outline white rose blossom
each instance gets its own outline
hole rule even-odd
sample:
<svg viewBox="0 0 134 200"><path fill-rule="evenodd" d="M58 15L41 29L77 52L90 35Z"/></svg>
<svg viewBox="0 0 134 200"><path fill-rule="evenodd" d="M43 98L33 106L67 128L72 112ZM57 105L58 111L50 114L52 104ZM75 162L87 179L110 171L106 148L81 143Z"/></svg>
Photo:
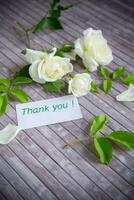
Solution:
<svg viewBox="0 0 134 200"><path fill-rule="evenodd" d="M74 96L79 97L87 94L89 91L91 87L91 84L92 80L90 75L86 73L81 73L83 74L76 74L69 82L68 92L73 94Z"/></svg>
<svg viewBox="0 0 134 200"><path fill-rule="evenodd" d="M90 72L96 71L98 66L101 65L107 65L113 60L112 51L110 47L108 46L107 41L103 36L101 30L93 30L92 28L88 28L90 29L85 30L82 37L77 39L74 43L75 43L75 47L74 49L75 53L81 57L86 68L88 68Z"/></svg>
<svg viewBox="0 0 134 200"><path fill-rule="evenodd" d="M68 73L73 71L73 66L70 62L70 58L65 58L57 56L55 56L56 50L58 49L54 48L53 48L51 53L48 54L48 53L40 51L36 51L31 49L26 49L25 55L27 60L27 61L31 63L31 65L29 69L29 73L31 77L35 82L42 83L49 82L53 82L61 78Z"/></svg>

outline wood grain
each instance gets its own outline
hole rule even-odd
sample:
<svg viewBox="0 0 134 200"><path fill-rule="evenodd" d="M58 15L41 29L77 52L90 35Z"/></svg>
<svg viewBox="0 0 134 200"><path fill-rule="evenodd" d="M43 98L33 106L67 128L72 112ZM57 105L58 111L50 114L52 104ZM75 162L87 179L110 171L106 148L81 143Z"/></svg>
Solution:
<svg viewBox="0 0 134 200"><path fill-rule="evenodd" d="M90 94L79 99L79 103L83 114L83 119L21 131L21 132L8 146L0 146L0 199L19 200L19 199L34 200L42 199L49 200L55 200L59 199L72 200L77 199L82 200L101 199L112 199L116 200L133 199L134 195L134 151L127 151L121 147L115 146L113 159L109 166L100 165L97 158L91 142L82 142L68 149L62 149L63 146L68 140L82 138L83 132L88 135L88 123L96 114L104 113L108 116L110 120L108 124L101 134L104 135L113 130L122 129L126 129L134 132L134 103L121 103L115 101L115 96L127 88L127 87L118 83L115 83L109 95L105 95L102 90L98 95ZM85 0L71 9L63 13L61 20L64 26L64 31L46 31L32 37L33 48L39 49L43 47L50 48L53 46L59 46L65 43L71 43L81 35L83 30L89 27L102 29L103 32L113 50L114 60L109 66L111 71L119 65L124 65L128 67L126 73L134 73L134 69L133 60L134 56L133 52L134 48L134 25L133 21L134 13L133 1L129 0L112 0L108 1L104 0ZM0 1L0 19L1 23L0 40L0 63L1 69L0 74L4 77L10 77L8 76L27 62L21 54L21 50L25 48L25 39L19 36L15 29L15 24L17 20L28 27L34 25L44 14L47 11L50 1L36 0L12 1L9 0L5 1ZM42 92L42 89L37 85L24 87L28 93L31 101L56 97L57 95ZM16 123L15 102L11 102L7 111L7 114L1 117L0 126L1 128L10 123ZM78 63L75 67L76 72L82 69ZM64 0L64 2L76 3L78 0ZM93 75L94 79L97 76Z"/></svg>

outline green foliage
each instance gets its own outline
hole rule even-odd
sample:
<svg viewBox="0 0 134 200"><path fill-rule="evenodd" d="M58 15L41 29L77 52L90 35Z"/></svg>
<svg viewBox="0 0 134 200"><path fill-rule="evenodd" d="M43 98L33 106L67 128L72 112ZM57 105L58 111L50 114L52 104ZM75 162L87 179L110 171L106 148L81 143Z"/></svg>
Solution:
<svg viewBox="0 0 134 200"><path fill-rule="evenodd" d="M112 142L115 142L120 144L130 149L134 149L134 133L123 130L120 130L114 131L110 133L100 137L101 136L96 136L96 132L97 133L105 126L108 121L108 119L106 115L100 114L102 115L95 116L90 126L90 136L81 138L78 140L74 140L64 146L65 147L69 146L67 145L72 145L77 143L81 141L86 141L92 139L94 143L94 147L99 155L100 161L103 164L109 164L112 158Z"/></svg>
<svg viewBox="0 0 134 200"><path fill-rule="evenodd" d="M90 73L89 69L86 68L82 70L82 73L88 73L89 74Z"/></svg>
<svg viewBox="0 0 134 200"><path fill-rule="evenodd" d="M108 164L110 161L112 157L112 146L111 142L107 139L103 137L96 137L98 138L94 138L94 145L97 152L100 158L100 162L103 164Z"/></svg>
<svg viewBox="0 0 134 200"><path fill-rule="evenodd" d="M69 44L65 44L60 48L58 48L55 55L57 56L64 57L64 53L68 53L72 51L73 50L73 46Z"/></svg>
<svg viewBox="0 0 134 200"><path fill-rule="evenodd" d="M27 84L32 83L32 79L22 76L18 76L20 77L16 77L12 82L12 84L16 85L21 84Z"/></svg>
<svg viewBox="0 0 134 200"><path fill-rule="evenodd" d="M14 97L16 98L23 103L23 102L27 102L28 100L28 96L25 91L17 87L14 87L10 89L10 94Z"/></svg>
<svg viewBox="0 0 134 200"><path fill-rule="evenodd" d="M92 122L90 130L90 134L93 136L94 140L94 146L99 155L100 159L100 162L104 164L108 164L110 161L112 157L112 145L110 141L113 141L120 144L125 146L130 149L134 148L134 133L123 130L114 131L105 136L101 137L97 137L95 136L97 132L101 130L106 124L108 120L106 116L104 115L97 115Z"/></svg>
<svg viewBox="0 0 134 200"><path fill-rule="evenodd" d="M90 91L93 93L99 93L99 89L96 84L96 83L92 81L91 83L91 87Z"/></svg>
<svg viewBox="0 0 134 200"><path fill-rule="evenodd" d="M7 86L11 85L10 84L10 80L2 78L0 80L0 84Z"/></svg>
<svg viewBox="0 0 134 200"><path fill-rule="evenodd" d="M6 110L8 103L8 98L6 94L0 94L0 116L4 114L6 111Z"/></svg>
<svg viewBox="0 0 134 200"><path fill-rule="evenodd" d="M63 29L63 28L60 22L57 18L49 17L46 18L47 23L47 27L52 30L54 30Z"/></svg>
<svg viewBox="0 0 134 200"><path fill-rule="evenodd" d="M20 87L15 87L16 85L23 84L28 84L32 82L32 79L31 79L27 77L21 76L18 75L25 74L27 75L28 66L24 66L24 68L23 68L17 73L16 74L14 79L7 79L1 78L0 81L0 116L4 114L6 111L7 106L11 96L17 99L21 102L27 102L28 100L28 96L25 91L19 88Z"/></svg>
<svg viewBox="0 0 134 200"><path fill-rule="evenodd" d="M114 80L119 78L123 75L125 71L125 67L123 66L119 66L121 67L116 68L112 74L112 77Z"/></svg>
<svg viewBox="0 0 134 200"><path fill-rule="evenodd" d="M126 84L130 84L130 83L134 84L134 74L129 74L127 77L123 78L124 72L125 72L125 68L124 66L120 66L118 67L111 73L107 67L101 66L99 68L99 74L103 77L101 78L102 80L102 88L106 95L107 94L108 94L110 90L112 87L112 81L114 80L118 80L122 81Z"/></svg>
<svg viewBox="0 0 134 200"><path fill-rule="evenodd" d="M60 2L60 0L52 0L51 6L50 4L51 10L53 10L55 8L56 4Z"/></svg>
<svg viewBox="0 0 134 200"><path fill-rule="evenodd" d="M0 93L7 93L8 91L8 87L4 85L0 85Z"/></svg>
<svg viewBox="0 0 134 200"><path fill-rule="evenodd" d="M47 82L44 84L43 85L43 89L47 92L62 93L63 88L65 88L65 82L62 80L56 80L58 81L51 82Z"/></svg>
<svg viewBox="0 0 134 200"><path fill-rule="evenodd" d="M133 148L134 148L134 134L131 132L121 130L119 131L115 131L111 132L108 136L107 134L107 138L108 138L125 146L130 149Z"/></svg>
<svg viewBox="0 0 134 200"><path fill-rule="evenodd" d="M127 76L122 79L123 83L128 84L126 85L133 84L134 84L134 74L128 74Z"/></svg>
<svg viewBox="0 0 134 200"><path fill-rule="evenodd" d="M90 129L90 134L92 135L96 135L96 133L97 133L105 126L108 121L107 117L104 115L102 114L97 116L93 119Z"/></svg>
<svg viewBox="0 0 134 200"><path fill-rule="evenodd" d="M60 2L60 0L52 0L52 2L50 6L49 13L48 15L43 17L37 24L33 26L32 31L34 33L36 33L44 30L44 28L47 28L53 30L63 29L62 25L61 24L59 19L61 15L61 12L70 8L74 5L71 4L67 5L63 5L59 4Z"/></svg>
<svg viewBox="0 0 134 200"><path fill-rule="evenodd" d="M15 77L24 77L31 78L29 72L29 68L31 64L30 64L23 66L17 73L16 71Z"/></svg>
<svg viewBox="0 0 134 200"><path fill-rule="evenodd" d="M73 46L69 44L64 44L61 48L57 49L60 51L65 52L71 52L69 51L73 50Z"/></svg>
<svg viewBox="0 0 134 200"><path fill-rule="evenodd" d="M43 31L43 29L47 27L47 19L48 18L44 17L34 26L33 33L35 33Z"/></svg>
<svg viewBox="0 0 134 200"><path fill-rule="evenodd" d="M109 92L112 87L112 81L109 79L105 79L107 80L103 80L103 89L106 94Z"/></svg>
<svg viewBox="0 0 134 200"><path fill-rule="evenodd" d="M110 73L108 69L109 68L103 67L101 65L100 69L100 73L105 79L109 78Z"/></svg>

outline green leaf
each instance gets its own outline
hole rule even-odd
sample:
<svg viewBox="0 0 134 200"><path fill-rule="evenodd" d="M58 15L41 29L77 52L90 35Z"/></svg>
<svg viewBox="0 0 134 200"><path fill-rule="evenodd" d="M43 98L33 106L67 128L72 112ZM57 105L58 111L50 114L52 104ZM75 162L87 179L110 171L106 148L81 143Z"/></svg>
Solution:
<svg viewBox="0 0 134 200"><path fill-rule="evenodd" d="M121 130L119 131L114 131L110 133L110 134L106 136L107 138L119 143L125 146L130 149L133 148L134 148L134 133L126 131Z"/></svg>
<svg viewBox="0 0 134 200"><path fill-rule="evenodd" d="M109 78L110 73L108 69L109 68L103 67L101 65L100 70L100 72L102 76L106 79Z"/></svg>
<svg viewBox="0 0 134 200"><path fill-rule="evenodd" d="M58 50L57 50L55 54L57 56L61 57L65 57L62 51Z"/></svg>
<svg viewBox="0 0 134 200"><path fill-rule="evenodd" d="M66 10L74 6L74 4L69 4L67 5L59 5L58 8L62 11Z"/></svg>
<svg viewBox="0 0 134 200"><path fill-rule="evenodd" d="M51 9L53 9L56 5L57 4L61 1L59 0L52 0Z"/></svg>
<svg viewBox="0 0 134 200"><path fill-rule="evenodd" d="M117 79L121 77L124 73L125 71L125 67L123 66L121 66L116 69L114 71L112 75L113 80L114 79Z"/></svg>
<svg viewBox="0 0 134 200"><path fill-rule="evenodd" d="M25 91L17 87L12 88L10 90L10 94L12 95L20 101L23 102L27 102L28 100L28 96Z"/></svg>
<svg viewBox="0 0 134 200"><path fill-rule="evenodd" d="M2 84L6 86L9 86L10 84L10 80L6 79L0 79L0 84Z"/></svg>
<svg viewBox="0 0 134 200"><path fill-rule="evenodd" d="M4 114L6 111L7 106L8 104L8 100L7 95L0 95L0 116Z"/></svg>
<svg viewBox="0 0 134 200"><path fill-rule="evenodd" d="M0 93L7 93L8 91L8 87L4 85L0 85Z"/></svg>
<svg viewBox="0 0 134 200"><path fill-rule="evenodd" d="M27 49L24 49L20 52L24 55L26 55Z"/></svg>
<svg viewBox="0 0 134 200"><path fill-rule="evenodd" d="M44 84L43 85L44 90L48 92L50 92L61 93L63 88L65 87L65 82L62 80L58 80L54 82L47 82Z"/></svg>
<svg viewBox="0 0 134 200"><path fill-rule="evenodd" d="M90 129L90 134L93 135L94 135L98 132L105 126L108 121L107 117L105 117L107 116L102 114L97 116L93 119Z"/></svg>
<svg viewBox="0 0 134 200"><path fill-rule="evenodd" d="M47 27L52 30L54 30L63 29L63 28L59 20L55 18L49 17L47 17Z"/></svg>
<svg viewBox="0 0 134 200"><path fill-rule="evenodd" d="M134 74L127 74L129 75L124 78L123 78L122 82L123 80L123 83L130 85L128 84L134 84Z"/></svg>
<svg viewBox="0 0 134 200"><path fill-rule="evenodd" d="M87 69L83 69L82 72L83 73L88 73L89 74L90 73L89 69L85 68Z"/></svg>
<svg viewBox="0 0 134 200"><path fill-rule="evenodd" d="M73 50L73 46L69 44L64 44L61 48L57 49L63 52L69 52Z"/></svg>
<svg viewBox="0 0 134 200"><path fill-rule="evenodd" d="M26 77L20 76L21 77L16 77L12 82L12 84L17 84L15 85L20 84L28 84L32 82L32 79Z"/></svg>
<svg viewBox="0 0 134 200"><path fill-rule="evenodd" d="M51 11L51 17L54 18L58 19L59 18L61 14L61 10L59 9L55 9Z"/></svg>
<svg viewBox="0 0 134 200"><path fill-rule="evenodd" d="M66 57L64 55L64 53L68 53L72 51L73 50L73 46L69 44L65 44L60 48L58 48L55 55L62 57Z"/></svg>
<svg viewBox="0 0 134 200"><path fill-rule="evenodd" d="M29 68L31 64L29 64L24 66L20 69L21 70L17 72L15 76L16 77L21 77L19 76L24 77L30 78L29 69Z"/></svg>
<svg viewBox="0 0 134 200"><path fill-rule="evenodd" d="M48 22L47 17L43 17L34 27L33 31L31 32L36 33L42 31L43 31L44 28L48 26Z"/></svg>
<svg viewBox="0 0 134 200"><path fill-rule="evenodd" d="M94 145L96 150L99 155L100 159L100 162L103 164L108 164L112 158L112 146L111 142L107 139L103 137L96 137L98 138L94 138Z"/></svg>
<svg viewBox="0 0 134 200"><path fill-rule="evenodd" d="M99 93L99 89L96 84L96 83L92 81L91 83L91 87L90 91L93 93L96 93L94 92Z"/></svg>
<svg viewBox="0 0 134 200"><path fill-rule="evenodd" d="M109 92L112 87L112 81L109 79L105 80L103 80L103 89L106 94Z"/></svg>

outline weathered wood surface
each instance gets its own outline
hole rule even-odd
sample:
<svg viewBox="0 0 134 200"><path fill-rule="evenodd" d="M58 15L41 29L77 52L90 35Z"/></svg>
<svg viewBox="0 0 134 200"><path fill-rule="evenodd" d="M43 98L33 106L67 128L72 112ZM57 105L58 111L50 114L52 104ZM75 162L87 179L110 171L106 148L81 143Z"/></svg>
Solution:
<svg viewBox="0 0 134 200"><path fill-rule="evenodd" d="M94 95L90 94L79 99L79 101L84 118L79 120L22 131L9 145L4 146L0 146L0 200L23 200L36 200L40 199L44 200L72 200L76 199L80 200L97 199L97 200L112 199L117 200L134 199L134 151L127 151L120 147L116 148L112 161L109 166L104 166L99 163L91 144L83 142L68 149L63 149L62 146L70 139L82 137L83 132L88 133L87 126L92 117L100 113L104 113L109 116L110 121L106 128L100 134L105 134L113 130L122 129L126 129L134 132L134 103L121 103L115 101L115 96L127 87L116 83L110 93L106 96L101 90L101 94ZM80 36L83 30L89 27L98 28L102 30L109 43L113 50L114 60L109 66L112 71L117 65L123 65L127 66L127 72L134 72L134 42L134 2L130 0L101 0L83 0L75 7L63 13L61 20L64 26L64 31L56 31L38 34L38 36L33 36L33 48L39 49L45 47L59 46L64 43L68 43L72 42ZM0 58L1 76L7 77L18 68L26 63L25 58L19 53L25 46L24 42L15 29L15 22L19 21L28 27L36 23L44 14L47 10L50 1L36 0L22 0L14 1L8 0L4 1L0 0L0 5ZM25 86L25 90L29 93L30 99L32 101L54 97L52 94L43 93L39 85L33 86ZM11 102L6 115L2 116L0 122L0 128L2 128L10 122L16 123L15 103ZM77 1L71 0L65 1L72 3ZM81 66L76 66L76 72Z"/></svg>

